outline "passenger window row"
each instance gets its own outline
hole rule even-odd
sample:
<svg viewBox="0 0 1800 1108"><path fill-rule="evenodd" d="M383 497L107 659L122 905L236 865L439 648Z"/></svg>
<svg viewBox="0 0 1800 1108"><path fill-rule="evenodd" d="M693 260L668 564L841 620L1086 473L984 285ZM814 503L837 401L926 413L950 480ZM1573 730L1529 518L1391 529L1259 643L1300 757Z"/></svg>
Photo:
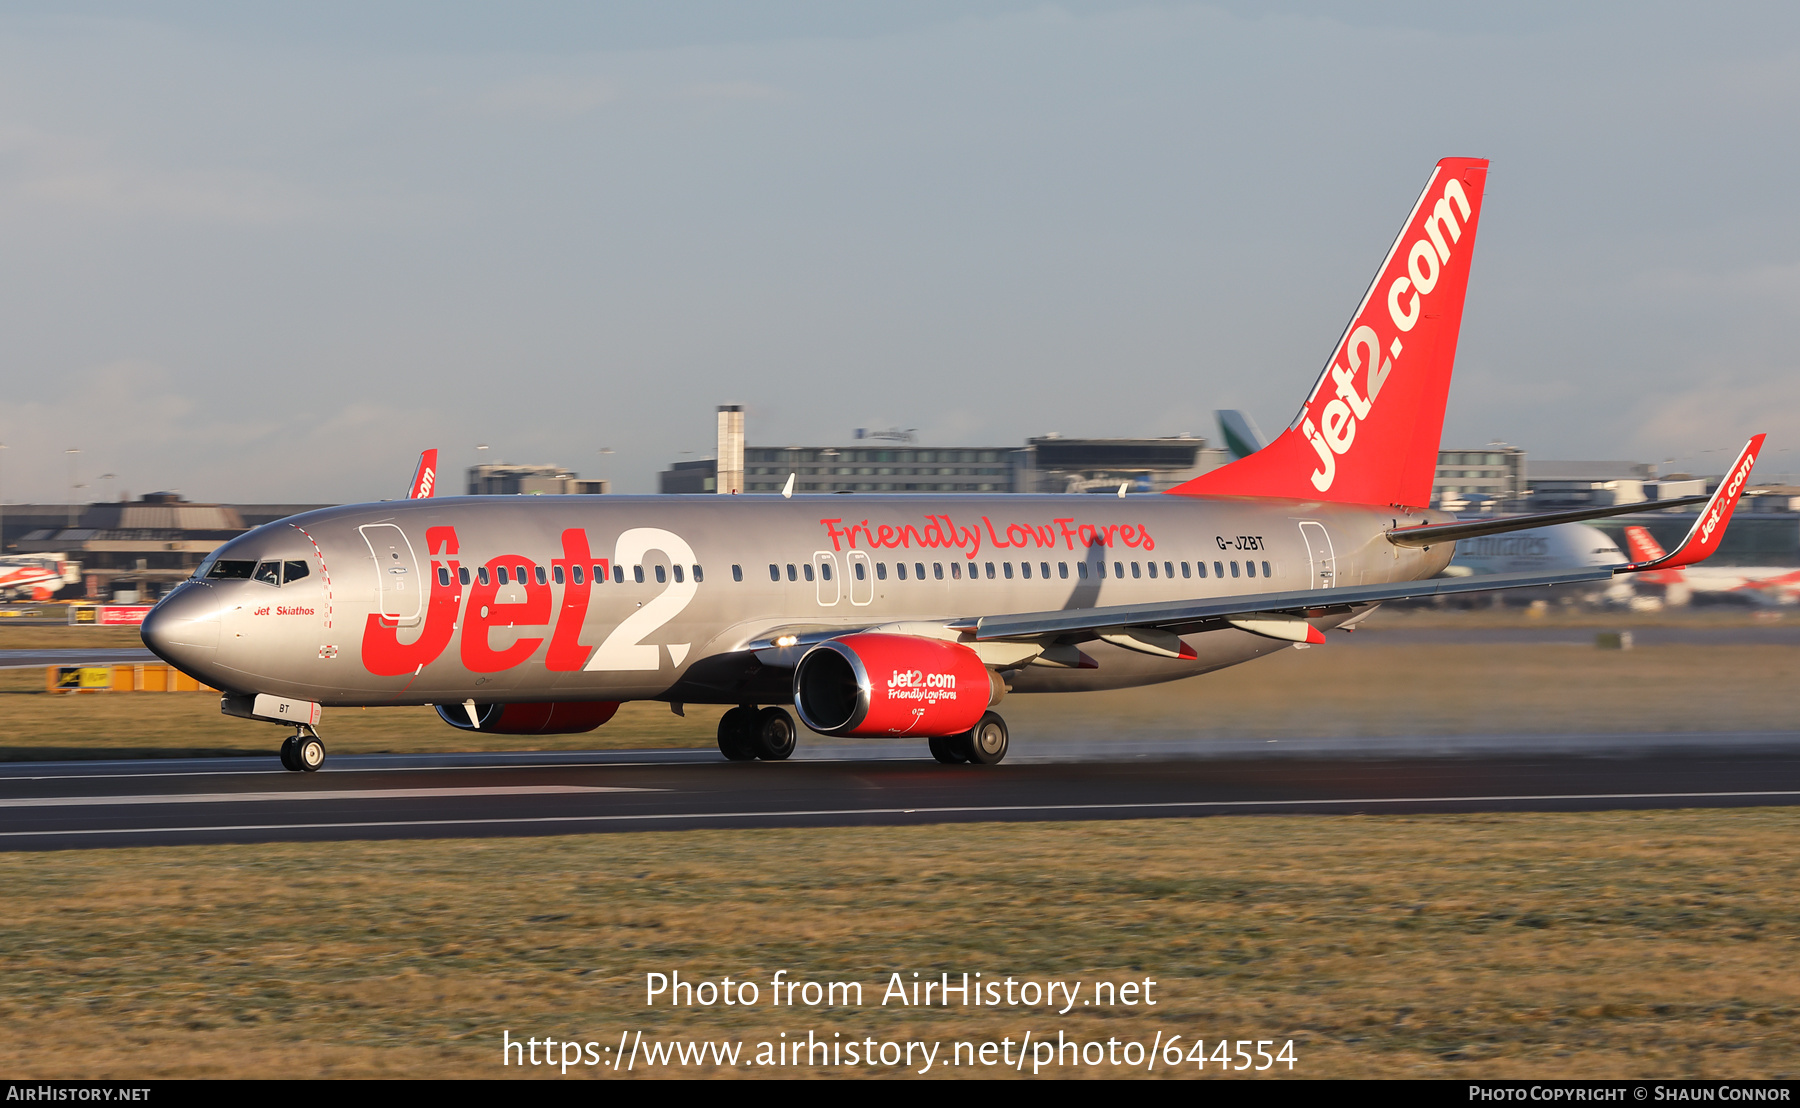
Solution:
<svg viewBox="0 0 1800 1108"><path fill-rule="evenodd" d="M300 580L310 575L306 560L218 560L206 572L208 580L251 579L275 586ZM583 565L570 566L566 579L563 565L553 567L516 565L496 567L492 582L488 566L475 567L472 578L482 584L586 584ZM1112 561L1113 578L1159 578L1207 579L1208 562L1126 562ZM833 580L833 562L817 562L768 564L771 582L824 579ZM1258 561L1212 561L1211 577L1258 578ZM1014 562L968 563L968 579L1015 579ZM671 574L675 583L684 583L689 569L696 584L705 581L702 566L656 565L650 567L656 583L667 583ZM626 567L593 564L591 580L594 584L626 582ZM1051 562L1018 562L1017 579L1053 579ZM896 580L928 580L925 562L893 563ZM1076 579L1108 578L1107 561L1074 563ZM866 580L869 562L853 561L850 569L858 581ZM929 579L942 581L947 577L944 562L931 563ZM1070 579L1069 562L1055 562L1054 580ZM873 574L877 580L888 580L889 564L875 561ZM645 566L636 564L630 571L634 583L646 583ZM464 587L472 583L471 567L460 566L457 578ZM963 579L963 563L948 564L948 579ZM439 565L436 576L440 585L451 585L450 569ZM1271 562L1260 561L1260 577L1273 577ZM741 564L732 565L732 579L738 583L744 580Z"/></svg>
<svg viewBox="0 0 1800 1108"><path fill-rule="evenodd" d="M1140 579L1209 578L1208 562L1112 562L1111 577ZM768 564L770 581L815 581L814 563ZM989 579L1015 579L1015 562L968 563L968 580ZM1212 562L1212 577L1259 577L1257 561L1232 561ZM1037 563L1021 562L1016 566L1018 579L1053 579L1052 564L1046 561ZM897 562L891 567L896 580L928 580L926 564ZM1109 574L1107 561L1075 563L1076 579L1085 580L1091 576L1105 580ZM866 580L868 562L852 561L850 570L858 581ZM889 580L889 563L873 562L873 572L876 580ZM1070 563L1056 562L1054 579L1065 580L1070 578ZM833 562L818 562L817 571L822 580L832 580ZM946 576L944 563L933 562L929 579L944 580ZM953 562L948 565L949 579L963 579L963 563ZM1272 562L1260 561L1260 577L1273 578ZM742 581L741 567L733 565L733 580Z"/></svg>
<svg viewBox="0 0 1800 1108"><path fill-rule="evenodd" d="M491 575L487 566L470 567L459 566L456 579L464 586L477 582L482 585L493 583L500 585L536 583L540 585L552 583L581 585L588 582L584 565L572 565L566 578L563 566L557 565L548 570L542 566L533 567L529 572L524 564L510 567L501 565ZM675 583L685 583L689 567L695 584L704 582L703 567L697 564L687 567L680 565L665 566L659 564L651 567L655 582L666 583L672 574ZM594 564L592 568L592 584L604 584L609 578L615 583L624 584L626 576L625 566L613 565L609 573L606 564ZM646 583L645 566L637 565L630 570L635 583ZM438 566L437 577L441 585L447 586L452 582L448 567ZM734 565L734 579L741 580L741 571Z"/></svg>

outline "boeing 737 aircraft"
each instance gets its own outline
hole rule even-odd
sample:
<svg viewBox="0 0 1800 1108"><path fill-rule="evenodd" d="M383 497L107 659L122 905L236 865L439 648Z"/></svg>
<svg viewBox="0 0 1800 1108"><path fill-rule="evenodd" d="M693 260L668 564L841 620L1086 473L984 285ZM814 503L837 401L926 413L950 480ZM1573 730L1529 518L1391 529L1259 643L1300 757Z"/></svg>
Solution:
<svg viewBox="0 0 1800 1108"><path fill-rule="evenodd" d="M733 705L719 723L718 745L728 759L786 759L797 741L790 703L811 730L837 736L918 736L941 762L999 763L1010 739L996 706L1006 694L1114 689L1192 677L1323 637L1386 599L1609 579L1615 572L1688 565L1715 550L1763 440L1753 438L1685 541L1671 554L1647 564L1433 581L1461 539L1634 510L1629 507L1464 522L1427 509L1488 163L1455 157L1439 163L1293 423L1264 448L1161 495L981 495L566 497L421 497L319 510L261 527L222 546L145 619L143 640L172 665L221 690L226 714L295 725L281 752L290 769L317 770L326 757L317 729L325 706L433 705L451 727L502 735L583 732L604 723L624 700Z"/></svg>

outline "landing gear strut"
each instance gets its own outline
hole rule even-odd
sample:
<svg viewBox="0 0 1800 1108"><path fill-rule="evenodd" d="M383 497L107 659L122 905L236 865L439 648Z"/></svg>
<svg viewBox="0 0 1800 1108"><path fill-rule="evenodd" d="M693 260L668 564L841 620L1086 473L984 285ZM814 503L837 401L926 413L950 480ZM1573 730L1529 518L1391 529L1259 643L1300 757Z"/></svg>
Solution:
<svg viewBox="0 0 1800 1108"><path fill-rule="evenodd" d="M1004 759L1009 747L1008 731L1003 719L997 713L987 712L970 731L958 735L930 738L929 743L930 752L938 762L947 764L970 763L985 765L996 765Z"/></svg>
<svg viewBox="0 0 1800 1108"><path fill-rule="evenodd" d="M298 772L316 772L323 764L326 758L325 746L315 730L310 725L300 724L295 734L285 740L280 749L280 760L284 768Z"/></svg>
<svg viewBox="0 0 1800 1108"><path fill-rule="evenodd" d="M761 760L773 761L786 760L797 746L797 726L789 712L779 707L770 707L759 710L752 704L729 709L721 718L718 731L718 748L726 758L735 761Z"/></svg>

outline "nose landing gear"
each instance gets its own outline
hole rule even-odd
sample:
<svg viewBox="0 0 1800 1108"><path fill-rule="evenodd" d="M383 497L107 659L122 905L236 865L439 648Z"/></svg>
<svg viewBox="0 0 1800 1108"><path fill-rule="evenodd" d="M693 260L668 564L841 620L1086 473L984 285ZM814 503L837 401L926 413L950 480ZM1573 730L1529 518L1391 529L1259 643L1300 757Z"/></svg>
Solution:
<svg viewBox="0 0 1800 1108"><path fill-rule="evenodd" d="M322 765L326 758L325 746L315 730L310 725L300 724L295 734L286 739L280 749L280 760L284 768L298 772L316 772Z"/></svg>

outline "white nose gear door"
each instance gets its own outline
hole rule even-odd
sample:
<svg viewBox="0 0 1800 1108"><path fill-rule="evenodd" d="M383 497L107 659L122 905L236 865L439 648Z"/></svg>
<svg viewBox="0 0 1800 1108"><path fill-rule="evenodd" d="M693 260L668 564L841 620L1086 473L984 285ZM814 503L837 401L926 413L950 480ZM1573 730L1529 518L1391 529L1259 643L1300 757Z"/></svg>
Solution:
<svg viewBox="0 0 1800 1108"><path fill-rule="evenodd" d="M1329 536L1322 524L1312 521L1303 521L1299 526L1309 554L1312 574L1310 588L1331 588L1335 583L1335 556Z"/></svg>

